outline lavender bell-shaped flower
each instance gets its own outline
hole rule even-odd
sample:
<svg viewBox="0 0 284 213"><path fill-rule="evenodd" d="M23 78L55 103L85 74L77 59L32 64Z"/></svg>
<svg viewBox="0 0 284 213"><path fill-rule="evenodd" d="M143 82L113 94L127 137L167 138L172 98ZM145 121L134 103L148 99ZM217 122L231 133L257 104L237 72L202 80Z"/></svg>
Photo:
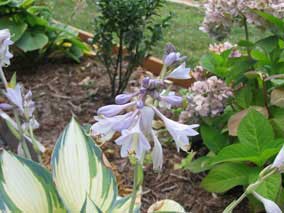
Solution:
<svg viewBox="0 0 284 213"><path fill-rule="evenodd" d="M115 143L121 146L121 155L122 157L126 157L131 153L135 153L137 159L140 160L142 159L144 153L145 153L151 149L151 147L147 139L143 133L140 127L140 117L134 126L134 127L129 130L127 129L122 131L122 135L117 139L116 138Z"/></svg>
<svg viewBox="0 0 284 213"><path fill-rule="evenodd" d="M152 152L153 168L155 170L161 170L163 166L163 151L162 146L157 136L155 131L152 130L152 137L154 142L154 146Z"/></svg>
<svg viewBox="0 0 284 213"><path fill-rule="evenodd" d="M165 49L165 54L164 59L163 61L165 65L169 67L170 66L180 61L182 61L186 60L186 57L184 56L180 56L182 55L178 52L176 52L176 50L174 46L170 44L168 44Z"/></svg>
<svg viewBox="0 0 284 213"><path fill-rule="evenodd" d="M99 108L97 112L98 115L104 115L106 117L112 117L116 115L117 115L125 110L130 107L135 105L137 103L135 102L131 102L126 104L120 105L109 105Z"/></svg>
<svg viewBox="0 0 284 213"><path fill-rule="evenodd" d="M101 142L104 142L109 140L114 136L115 132L120 131L121 131L130 127L134 121L135 115L138 113L134 112L130 112L123 115L118 115L110 118L108 117L98 117L100 116L95 117L96 122L91 128L92 135L99 138Z"/></svg>
<svg viewBox="0 0 284 213"><path fill-rule="evenodd" d="M194 128L198 128L199 126L198 124L190 125L181 124L165 117L157 108L153 107L153 108L157 115L161 118L170 134L173 138L176 144L178 152L181 149L185 151L188 151L189 147L189 141L188 137L193 136L195 136L199 134Z"/></svg>
<svg viewBox="0 0 284 213"><path fill-rule="evenodd" d="M279 207L276 203L271 200L267 199L255 192L253 192L253 194L257 199L263 203L265 210L268 213L282 213L281 209Z"/></svg>
<svg viewBox="0 0 284 213"><path fill-rule="evenodd" d="M167 78L178 79L182 79L180 80L184 79L187 80L185 79L189 79L191 78L190 73L191 68L190 70L190 68L186 68L186 64L185 62L183 63L178 67L171 72L167 77Z"/></svg>
<svg viewBox="0 0 284 213"><path fill-rule="evenodd" d="M128 94L121 94L116 96L115 101L116 104L120 105L128 103L133 97L137 95L137 93L132 93Z"/></svg>
<svg viewBox="0 0 284 213"><path fill-rule="evenodd" d="M160 98L159 106L161 107L165 107L169 109L171 109L171 107L177 107L181 105L183 101L183 98L179 96L175 95L175 92L171 92L167 95L160 95L159 100Z"/></svg>
<svg viewBox="0 0 284 213"><path fill-rule="evenodd" d="M7 88L5 93L4 91L4 94L10 102L17 106L21 112L24 112L24 105L23 105L24 103L22 95L22 86L19 84L18 84L14 87L16 88Z"/></svg>

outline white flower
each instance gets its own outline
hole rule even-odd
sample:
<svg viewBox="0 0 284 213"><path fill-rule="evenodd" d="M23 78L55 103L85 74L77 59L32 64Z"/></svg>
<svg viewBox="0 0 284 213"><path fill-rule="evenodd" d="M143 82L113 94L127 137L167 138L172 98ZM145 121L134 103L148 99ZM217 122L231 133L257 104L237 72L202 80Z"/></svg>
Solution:
<svg viewBox="0 0 284 213"><path fill-rule="evenodd" d="M20 110L21 112L25 112L24 111L22 92L22 88L20 84L18 84L14 87L16 88L7 88L7 91L4 93L6 97L7 97L9 101L16 105Z"/></svg>
<svg viewBox="0 0 284 213"><path fill-rule="evenodd" d="M185 62L183 63L178 67L171 72L167 77L167 78L178 79L190 79L191 77L189 73L190 73L190 68L186 68L186 64Z"/></svg>
<svg viewBox="0 0 284 213"><path fill-rule="evenodd" d="M187 137L194 136L195 136L199 134L194 128L196 128L200 126L198 124L190 125L181 124L179 123L169 119L162 114L157 108L153 107L154 110L160 118L161 118L170 134L173 138L176 144L178 152L181 149L185 151L188 151L189 145L189 138Z"/></svg>
<svg viewBox="0 0 284 213"><path fill-rule="evenodd" d="M272 165L273 168L277 168L281 171L284 171L284 146L283 146L278 154L275 159Z"/></svg>
<svg viewBox="0 0 284 213"><path fill-rule="evenodd" d="M161 170L163 166L163 151L162 146L157 136L155 131L152 130L152 136L154 143L154 147L152 151L153 167L154 170Z"/></svg>
<svg viewBox="0 0 284 213"><path fill-rule="evenodd" d="M13 43L10 39L11 36L9 30L5 29L4 30L0 30L0 66L2 67L10 65L10 60L13 56L9 51L9 46L13 44Z"/></svg>
<svg viewBox="0 0 284 213"><path fill-rule="evenodd" d="M131 130L126 129L122 131L122 135L117 139L115 140L116 144L117 144L123 147L121 147L121 151L120 153L122 157L126 157L131 153L135 153L137 159L141 160L141 157L142 159L144 153L145 153L151 149L151 147L147 139L143 133L142 132L140 126L140 120L139 118L134 127L130 129Z"/></svg>
<svg viewBox="0 0 284 213"><path fill-rule="evenodd" d="M274 202L270 200L263 197L257 193L255 192L253 192L253 194L258 200L262 202L267 213L282 213L282 212L278 205Z"/></svg>
<svg viewBox="0 0 284 213"><path fill-rule="evenodd" d="M102 143L111 139L115 133L117 131L129 128L132 124L133 121L136 114L136 112L129 112L129 113L122 115L118 115L110 118L106 117L100 117L98 116L94 118L98 121L91 127L91 129L92 135L96 137L98 136Z"/></svg>

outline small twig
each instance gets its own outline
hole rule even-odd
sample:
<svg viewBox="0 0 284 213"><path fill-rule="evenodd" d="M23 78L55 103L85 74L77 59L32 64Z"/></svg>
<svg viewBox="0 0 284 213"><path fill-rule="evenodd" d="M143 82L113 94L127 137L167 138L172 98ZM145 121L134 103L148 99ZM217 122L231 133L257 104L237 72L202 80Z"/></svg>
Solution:
<svg viewBox="0 0 284 213"><path fill-rule="evenodd" d="M183 180L187 182L192 182L189 180L190 179L183 176L181 176L171 173L170 172L170 176L174 177L178 179Z"/></svg>
<svg viewBox="0 0 284 213"><path fill-rule="evenodd" d="M179 187L175 184L175 185L162 189L161 192L164 192L162 193L166 192L171 191Z"/></svg>

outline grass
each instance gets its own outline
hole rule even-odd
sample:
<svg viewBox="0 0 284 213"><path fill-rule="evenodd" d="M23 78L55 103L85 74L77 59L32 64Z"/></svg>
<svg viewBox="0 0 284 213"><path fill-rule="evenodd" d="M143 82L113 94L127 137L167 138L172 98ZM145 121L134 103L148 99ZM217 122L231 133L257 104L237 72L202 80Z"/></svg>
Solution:
<svg viewBox="0 0 284 213"><path fill-rule="evenodd" d="M204 15L204 11L200 8L195 8L173 3L167 3L165 7L161 10L162 15L166 15L173 11L174 15L170 27L165 31L164 40L158 43L153 49L152 55L162 58L165 44L169 42L175 45L179 51L189 57L188 61L191 66L196 65L203 54L207 51L209 44L214 42L207 34L200 31L199 28L202 22ZM74 11L76 0L49 0L50 5L52 6L55 18L63 22L77 27L90 32L93 32L93 21L96 14L96 6L93 0L87 0L88 6L75 14ZM239 27L237 26L232 29L231 37L226 39L234 43L244 38L244 31ZM250 32L251 40L257 40L263 33L252 27L250 27Z"/></svg>

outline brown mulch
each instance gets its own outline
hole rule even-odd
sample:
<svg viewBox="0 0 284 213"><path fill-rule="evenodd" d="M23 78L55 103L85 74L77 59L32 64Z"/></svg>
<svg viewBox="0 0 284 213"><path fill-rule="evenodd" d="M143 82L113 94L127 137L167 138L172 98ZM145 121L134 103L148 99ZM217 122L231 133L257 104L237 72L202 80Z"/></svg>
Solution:
<svg viewBox="0 0 284 213"><path fill-rule="evenodd" d="M16 68L18 81L22 81L26 88L31 88L37 108L37 119L41 125L40 129L35 132L41 142L49 149L45 158L48 161L54 145L60 133L68 122L72 115L76 115L77 119L82 123L92 123L97 109L110 101L110 90L108 84L108 78L101 65L92 59L86 59L81 64L65 63L48 63L40 66L35 70L27 72ZM143 188L142 207L143 213L154 202L163 199L172 199L182 204L188 212L198 213L207 212L217 213L222 211L233 199L240 195L241 190L235 190L223 195L218 195L206 192L200 187L200 183L205 174L193 174L188 171L176 170L174 168L176 164L180 163L185 154L177 152L175 147L166 145L164 148L164 154L165 162L163 171L159 173L153 171L151 163L145 166L145 179ZM106 143L103 148L104 152L114 167L117 175L121 193L126 194L131 192L132 182L132 169L128 159L122 159L119 155L119 147L113 143ZM242 213L248 212L246 202L235 211Z"/></svg>

